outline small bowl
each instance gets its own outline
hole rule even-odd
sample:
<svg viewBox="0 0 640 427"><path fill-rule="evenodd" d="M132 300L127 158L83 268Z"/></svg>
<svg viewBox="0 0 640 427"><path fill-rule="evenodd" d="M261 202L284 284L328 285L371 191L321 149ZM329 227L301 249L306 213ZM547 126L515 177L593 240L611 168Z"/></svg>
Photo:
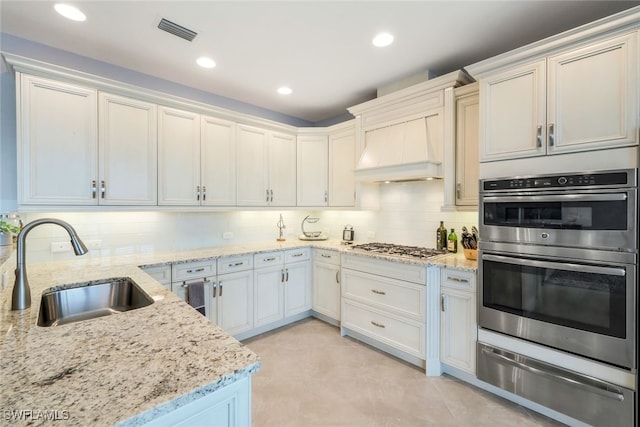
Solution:
<svg viewBox="0 0 640 427"><path fill-rule="evenodd" d="M465 258L469 260L477 260L477 249L463 249Z"/></svg>

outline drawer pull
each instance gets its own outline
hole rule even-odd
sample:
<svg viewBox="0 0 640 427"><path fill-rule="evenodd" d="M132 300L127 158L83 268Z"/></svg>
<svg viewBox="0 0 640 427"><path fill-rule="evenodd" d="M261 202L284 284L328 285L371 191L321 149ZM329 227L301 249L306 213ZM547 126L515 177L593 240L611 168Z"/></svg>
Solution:
<svg viewBox="0 0 640 427"><path fill-rule="evenodd" d="M386 292L374 289L372 289L371 292L372 292L379 295L386 295Z"/></svg>
<svg viewBox="0 0 640 427"><path fill-rule="evenodd" d="M198 268L194 270L192 269L187 270L186 272L189 273L200 272L205 271L205 268L203 267L199 268Z"/></svg>
<svg viewBox="0 0 640 427"><path fill-rule="evenodd" d="M222 297L223 295L223 288L222 281L219 281L219 296Z"/></svg>
<svg viewBox="0 0 640 427"><path fill-rule="evenodd" d="M268 262L276 260L276 257L270 257L268 258L264 258L263 260L264 262Z"/></svg>
<svg viewBox="0 0 640 427"><path fill-rule="evenodd" d="M297 254L293 254L292 257L299 257L304 255L304 253L295 253Z"/></svg>
<svg viewBox="0 0 640 427"><path fill-rule="evenodd" d="M215 299L217 295L217 286L218 288L217 284L214 284L213 287L213 293L212 298L214 298Z"/></svg>
<svg viewBox="0 0 640 427"><path fill-rule="evenodd" d="M469 281L468 279L464 279L456 277L449 277L448 275L447 280L448 281L452 281L462 283L469 283Z"/></svg>
<svg viewBox="0 0 640 427"><path fill-rule="evenodd" d="M243 265L245 263L242 261L234 263L229 263L228 266L230 267L234 267Z"/></svg>
<svg viewBox="0 0 640 427"><path fill-rule="evenodd" d="M385 325L378 323L374 321L371 321L371 324L379 328L385 328Z"/></svg>
<svg viewBox="0 0 640 427"><path fill-rule="evenodd" d="M338 283L340 283L339 272L340 271L336 271L336 283L340 284Z"/></svg>
<svg viewBox="0 0 640 427"><path fill-rule="evenodd" d="M325 254L321 254L321 257L327 258L331 258L333 256Z"/></svg>

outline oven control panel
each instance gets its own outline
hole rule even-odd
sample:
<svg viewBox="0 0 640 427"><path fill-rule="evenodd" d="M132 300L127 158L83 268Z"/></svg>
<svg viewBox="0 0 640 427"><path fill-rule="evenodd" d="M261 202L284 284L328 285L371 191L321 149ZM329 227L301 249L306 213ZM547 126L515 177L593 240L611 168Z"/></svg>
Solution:
<svg viewBox="0 0 640 427"><path fill-rule="evenodd" d="M598 186L598 187L609 186L628 186L631 182L629 171L619 171L615 172L592 173L582 174L550 175L511 178L511 179L484 180L482 189L486 191L497 190L510 190L535 189Z"/></svg>

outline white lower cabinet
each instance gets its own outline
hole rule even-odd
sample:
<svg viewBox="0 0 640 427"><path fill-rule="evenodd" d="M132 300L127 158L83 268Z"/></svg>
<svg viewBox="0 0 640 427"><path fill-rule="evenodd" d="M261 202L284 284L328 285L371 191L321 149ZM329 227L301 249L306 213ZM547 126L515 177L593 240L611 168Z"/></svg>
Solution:
<svg viewBox="0 0 640 427"><path fill-rule="evenodd" d="M254 254L254 309L255 327L263 326L311 309L311 281L310 248Z"/></svg>
<svg viewBox="0 0 640 427"><path fill-rule="evenodd" d="M212 285L211 306L208 316L210 320L232 335L236 335L250 330L254 328L253 315L253 278L252 259L251 255L234 257L226 257L218 259L218 273L216 282Z"/></svg>
<svg viewBox="0 0 640 427"><path fill-rule="evenodd" d="M425 284L426 268L422 266L349 255L342 255L342 332L348 335L352 330L402 353L395 354L415 364L423 365L426 358L425 346L426 312L426 289Z"/></svg>
<svg viewBox="0 0 640 427"><path fill-rule="evenodd" d="M314 249L313 262L313 310L338 322L340 321L340 299L341 295L340 278L340 255L338 251L321 249Z"/></svg>
<svg viewBox="0 0 640 427"><path fill-rule="evenodd" d="M171 278L172 276L171 288L172 292L188 303L202 314L208 317L211 309L210 298L211 300L212 286L215 281L217 269L215 260L200 261L183 263L174 263L171 267ZM197 294L199 285L203 287L202 295Z"/></svg>
<svg viewBox="0 0 640 427"><path fill-rule="evenodd" d="M251 377L249 376L236 381L164 415L163 415L143 425L150 427L179 426L243 427L251 425Z"/></svg>
<svg viewBox="0 0 640 427"><path fill-rule="evenodd" d="M146 267L142 267L141 269L152 277L170 291L171 291L171 265L167 264L163 264L159 265L154 265Z"/></svg>
<svg viewBox="0 0 640 427"><path fill-rule="evenodd" d="M476 371L476 348L477 334L476 311L476 280L475 273L448 268L443 268L441 279L441 320L440 343L441 363L454 367L474 375Z"/></svg>

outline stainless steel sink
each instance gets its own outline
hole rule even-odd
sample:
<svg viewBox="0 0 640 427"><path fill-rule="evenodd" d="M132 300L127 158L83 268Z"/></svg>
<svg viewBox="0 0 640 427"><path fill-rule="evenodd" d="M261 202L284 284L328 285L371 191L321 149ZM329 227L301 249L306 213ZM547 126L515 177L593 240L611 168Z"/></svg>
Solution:
<svg viewBox="0 0 640 427"><path fill-rule="evenodd" d="M153 299L142 290L132 279L126 277L108 279L104 281L94 282L56 290L45 291L42 296L37 325L46 327L62 325L91 319L116 314L144 307L154 303Z"/></svg>

